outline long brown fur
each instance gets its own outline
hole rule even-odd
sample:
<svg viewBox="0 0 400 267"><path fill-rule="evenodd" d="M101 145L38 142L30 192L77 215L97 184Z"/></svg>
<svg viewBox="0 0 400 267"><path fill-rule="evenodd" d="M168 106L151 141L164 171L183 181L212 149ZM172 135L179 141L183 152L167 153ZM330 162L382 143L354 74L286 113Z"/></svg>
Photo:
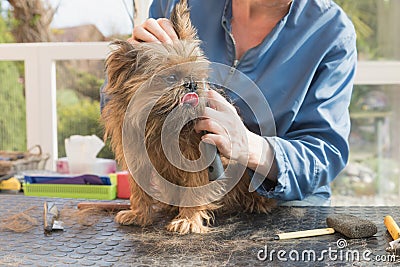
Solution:
<svg viewBox="0 0 400 267"><path fill-rule="evenodd" d="M183 80L189 76L199 81L207 78L208 61L200 50L195 28L191 24L189 11L186 0L181 0L174 9L171 16L171 21L180 39L172 44L142 43L134 44L124 41L116 41L112 43L113 49L106 61L107 76L109 80L105 90L110 99L103 109L102 116L102 121L105 127L105 138L110 138L112 147L117 160L124 169L131 167L130 171L133 177L144 177L147 183L157 189L155 194L164 194L163 187L154 176L145 157L149 158L156 171L163 177L170 182L180 186L195 188L209 183L207 169L196 172L189 172L176 167L171 164L163 151L161 136L162 129L169 113L178 107L178 113L173 121L166 126L172 131L181 125L178 124L196 115L202 115L206 103L202 97L198 106L192 109L179 108L179 102L186 89L182 86L171 87L158 82L156 74L174 72ZM237 185L226 195L221 199L210 204L193 207L171 207L156 200L144 191L131 176L130 180L131 201L131 209L119 212L115 218L118 223L126 225L133 224L144 226L152 223L154 215L159 208L167 208L173 212L179 211L177 215L167 226L167 230L182 233L206 233L214 215L213 211L217 210L225 212L239 211L268 213L274 205L275 201L260 196L256 193L248 192L250 178L246 173ZM194 122L191 121L182 127L182 131L179 135L179 147L183 156L191 161L200 158L199 144L201 140L201 134L194 132ZM124 121L128 108L134 109L128 120L134 133L130 147L133 151L125 151L130 157L126 158L124 154L123 141L123 133ZM147 94L142 92L149 85L161 85L160 90L154 90ZM204 88L198 88L197 94L201 97L205 96ZM140 146L138 140L144 140L145 147ZM128 106L134 96L135 97L133 107ZM178 195L173 197L184 199L185 196ZM143 113L149 113L148 117L144 118ZM193 65L184 65L188 63L197 63ZM227 165L226 158L223 165Z"/></svg>

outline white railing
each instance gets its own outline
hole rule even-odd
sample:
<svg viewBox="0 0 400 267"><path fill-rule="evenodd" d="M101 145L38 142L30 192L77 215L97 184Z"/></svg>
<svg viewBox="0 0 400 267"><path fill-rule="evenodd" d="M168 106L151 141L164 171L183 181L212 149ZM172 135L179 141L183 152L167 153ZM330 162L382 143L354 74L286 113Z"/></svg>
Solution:
<svg viewBox="0 0 400 267"><path fill-rule="evenodd" d="M27 137L27 146L32 147L37 144L40 144L43 150L51 155L51 159L47 168L54 169L58 153L57 140L57 123L56 100L56 73L55 62L58 60L87 60L104 59L108 51L108 43L103 42L99 43L40 43L18 44L0 44L0 60L20 61L24 61L25 65L25 85L26 107Z"/></svg>
<svg viewBox="0 0 400 267"><path fill-rule="evenodd" d="M31 147L39 143L44 151L50 153L51 157L49 168L54 169L58 153L57 144L56 87L56 80L55 61L60 60L97 60L105 58L109 50L108 43L104 42L95 42L91 43L41 43L19 44L0 44L0 60L15 61L24 61L25 65L25 78L26 110L27 132L27 146ZM367 62L359 61L357 73L355 80L355 84L367 84L371 85L376 84L400 84L400 62L380 61Z"/></svg>

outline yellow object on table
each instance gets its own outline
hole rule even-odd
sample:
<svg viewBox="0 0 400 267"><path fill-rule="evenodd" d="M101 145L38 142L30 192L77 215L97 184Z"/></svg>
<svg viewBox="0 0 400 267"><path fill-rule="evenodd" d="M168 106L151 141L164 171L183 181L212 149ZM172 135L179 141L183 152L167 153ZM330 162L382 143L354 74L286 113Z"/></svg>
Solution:
<svg viewBox="0 0 400 267"><path fill-rule="evenodd" d="M387 228L388 231L394 240L396 240L400 238L400 229L396 222L394 220L390 215L386 215L384 219L384 223Z"/></svg>
<svg viewBox="0 0 400 267"><path fill-rule="evenodd" d="M20 191L21 189L21 184L17 178L13 177L8 179L0 182L0 190L11 190Z"/></svg>

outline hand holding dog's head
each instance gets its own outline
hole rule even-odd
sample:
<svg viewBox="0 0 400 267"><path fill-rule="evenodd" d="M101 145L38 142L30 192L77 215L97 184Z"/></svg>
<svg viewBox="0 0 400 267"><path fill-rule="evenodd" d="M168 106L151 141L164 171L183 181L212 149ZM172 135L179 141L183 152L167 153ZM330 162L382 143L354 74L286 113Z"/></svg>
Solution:
<svg viewBox="0 0 400 267"><path fill-rule="evenodd" d="M107 76L109 79L105 93L121 107L126 109L128 103L132 97L140 89L147 92L146 101L153 104L157 100L157 106L154 110L159 114L166 114L178 105L189 106L196 108L199 104L199 110L204 106L204 101L201 99L204 95L203 91L206 85L203 81L207 80L208 72L208 60L204 57L199 45L200 43L196 35L196 30L191 24L189 10L185 1L180 1L175 7L171 15L171 22L179 38L180 39L171 44L149 43L138 43L132 44L126 41L116 41L111 44L112 50L106 61Z"/></svg>
<svg viewBox="0 0 400 267"><path fill-rule="evenodd" d="M149 43L130 43L126 41L116 41L111 44L112 49L106 61L106 69L108 81L105 91L110 99L103 111L103 119L106 123L106 136L121 138L121 128L124 116L131 101L135 100L134 114L149 114L146 118L136 117L138 127L145 125L150 128L161 125L174 109L180 112L174 112L175 119L169 122L171 128L182 127L182 122L186 122L201 115L206 105L206 97L208 70L209 63L200 48L200 43L196 35L196 31L191 23L186 2L184 0L177 4L171 15L171 22L177 34L180 39L171 44ZM117 154L123 150L118 139L112 138L111 142ZM158 135L157 130L153 135Z"/></svg>

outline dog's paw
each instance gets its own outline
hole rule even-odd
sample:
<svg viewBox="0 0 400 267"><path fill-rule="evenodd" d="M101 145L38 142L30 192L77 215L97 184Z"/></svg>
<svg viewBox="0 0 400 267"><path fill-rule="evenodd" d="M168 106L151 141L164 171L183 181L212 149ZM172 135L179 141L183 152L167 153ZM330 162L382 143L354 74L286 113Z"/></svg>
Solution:
<svg viewBox="0 0 400 267"><path fill-rule="evenodd" d="M151 220L149 218L145 218L145 216L140 216L136 213L131 210L126 210L118 212L115 218L115 221L120 224L125 225L131 225L133 224L141 226L145 226L151 224Z"/></svg>
<svg viewBox="0 0 400 267"><path fill-rule="evenodd" d="M277 205L277 204L276 200L267 198L261 196L257 196L257 197L254 204L252 209L248 211L250 211L252 213L260 213L269 214Z"/></svg>
<svg viewBox="0 0 400 267"><path fill-rule="evenodd" d="M181 234L196 233L205 233L209 232L209 227L205 226L204 226L202 222L194 221L187 218L176 218L167 225L167 230L172 232L176 232Z"/></svg>
<svg viewBox="0 0 400 267"><path fill-rule="evenodd" d="M125 225L137 224L136 223L136 221L137 215L130 210L126 210L118 212L115 218L115 221L120 224Z"/></svg>

